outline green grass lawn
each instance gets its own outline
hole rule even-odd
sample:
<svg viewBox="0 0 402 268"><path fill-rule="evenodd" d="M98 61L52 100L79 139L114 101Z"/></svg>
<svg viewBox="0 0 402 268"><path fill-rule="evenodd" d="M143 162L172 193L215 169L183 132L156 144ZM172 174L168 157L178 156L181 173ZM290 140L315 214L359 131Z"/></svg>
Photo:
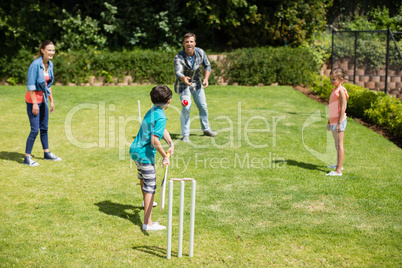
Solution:
<svg viewBox="0 0 402 268"><path fill-rule="evenodd" d="M211 127L220 133L216 138L203 137L197 117L198 111L194 106L192 112L192 132L189 144L180 142L180 103L178 95L174 93L171 106L166 112L168 119L167 128L175 141L175 153L171 160L170 178L194 177L197 181L195 241L193 258L188 258L190 184L186 184L186 198L183 258L177 259L179 184L175 184L172 259L166 260L166 232L142 232L141 227L143 218L142 199L136 169L128 155L128 149L139 128L137 99L141 101L142 117L151 106L149 95L152 86L120 87L53 87L56 109L50 118L49 138L51 151L64 159L60 162L44 162L39 136L33 150L33 157L41 166L33 168L22 164L26 139L30 131L24 98L26 86L4 87L0 88L1 105L0 156L1 169L0 188L0 266L81 267L108 267L123 266L146 267L226 267L306 266L311 267L377 266L401 267L401 196L402 150L378 134L349 119L345 135L345 159L343 177L327 177L327 165L335 163L335 151L331 134L325 129L327 112L325 107L289 87L249 87L211 86L206 89ZM159 203L159 187L164 170L158 166L157 175L158 187L155 200ZM159 220L159 205L154 211L153 220ZM167 207L160 224L166 225Z"/></svg>

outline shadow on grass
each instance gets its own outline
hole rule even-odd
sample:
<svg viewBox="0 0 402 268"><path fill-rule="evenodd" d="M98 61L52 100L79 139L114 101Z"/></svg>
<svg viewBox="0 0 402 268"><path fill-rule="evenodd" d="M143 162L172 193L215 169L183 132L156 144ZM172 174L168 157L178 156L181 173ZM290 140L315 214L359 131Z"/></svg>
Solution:
<svg viewBox="0 0 402 268"><path fill-rule="evenodd" d="M296 116L304 115L309 116L312 114L310 113L306 113L292 112L287 111L282 113L293 115L298 115ZM325 117L321 117L324 118L325 120Z"/></svg>
<svg viewBox="0 0 402 268"><path fill-rule="evenodd" d="M0 159L7 160L16 161L14 162L21 163L22 165L24 158L25 154L16 152L11 152L4 151L0 152Z"/></svg>
<svg viewBox="0 0 402 268"><path fill-rule="evenodd" d="M180 139L182 138L182 135L179 133L169 133L173 141L174 140L181 138ZM189 136L203 136L203 133L202 135L196 134L192 133L194 134L190 134ZM132 137L133 141L136 137L134 134Z"/></svg>
<svg viewBox="0 0 402 268"><path fill-rule="evenodd" d="M140 246L136 247L132 247L133 251L134 250L140 251L145 253L154 255L161 258L166 258L166 248L163 248L155 246ZM173 256L173 251L172 254Z"/></svg>
<svg viewBox="0 0 402 268"><path fill-rule="evenodd" d="M170 133L171 139L174 140L179 139L180 136L181 138L181 134L174 133Z"/></svg>
<svg viewBox="0 0 402 268"><path fill-rule="evenodd" d="M323 167L314 164L301 162L295 160L289 159L285 159L286 165L296 166L302 168L312 170L317 170L325 172L327 172L327 169L323 169ZM283 160L275 160L274 163L283 164Z"/></svg>
<svg viewBox="0 0 402 268"><path fill-rule="evenodd" d="M109 215L117 216L121 218L126 219L130 221L134 224L138 226L142 229L142 222L139 214L142 210L143 211L142 207L137 207L130 205L126 205L112 202L108 200L100 202L93 204L99 207L99 211ZM128 213L127 210L131 210L135 213ZM149 235L146 231L143 231L144 234Z"/></svg>

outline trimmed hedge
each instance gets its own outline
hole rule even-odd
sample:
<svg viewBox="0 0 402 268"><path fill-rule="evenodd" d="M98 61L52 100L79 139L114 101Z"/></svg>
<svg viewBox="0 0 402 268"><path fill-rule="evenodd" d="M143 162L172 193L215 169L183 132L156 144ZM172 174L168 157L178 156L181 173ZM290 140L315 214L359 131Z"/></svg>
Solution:
<svg viewBox="0 0 402 268"><path fill-rule="evenodd" d="M175 78L174 74L173 59L176 53L164 53L156 51L147 50L143 50L116 52L110 52L106 50L99 51L94 49L89 51L80 51L69 53L62 52L57 54L54 58L56 81L65 84L69 82L78 83L88 82L90 76L105 76L105 82L113 82L113 77L118 77L118 82L122 82L124 76L131 75L134 82L173 83Z"/></svg>
<svg viewBox="0 0 402 268"><path fill-rule="evenodd" d="M55 81L65 84L70 83L83 83L88 82L90 76L105 76L105 82L122 82L124 76L131 75L134 82L171 83L175 82L173 59L177 52L167 52L151 50L140 50L116 52L112 52L105 50L97 50L95 46L93 49L69 52L57 52L53 60L55 71ZM212 71L210 78L210 84L217 84L217 76L225 76L225 80L243 85L253 85L262 84L269 85L276 82L283 85L289 85L310 84L311 73L318 73L319 67L315 62L315 57L309 48L277 48L267 47L265 48L255 48L239 49L227 54L226 59L220 62L211 61ZM12 64L7 64L9 60L0 59L1 78L10 79L20 84L26 83L26 75L28 68L34 57L23 49L16 58L12 60ZM118 81L113 81L113 77L117 77Z"/></svg>
<svg viewBox="0 0 402 268"><path fill-rule="evenodd" d="M315 57L309 48L298 48L280 47L276 48L268 47L264 48L247 48L235 50L227 55L227 60L225 68L225 76L230 78L233 83L238 83L242 85L256 85L260 83L268 85L276 82L283 85L290 85L311 84L311 73L318 73L320 65L315 64Z"/></svg>
<svg viewBox="0 0 402 268"><path fill-rule="evenodd" d="M55 82L59 82L64 84L71 83L85 83L89 81L90 76L101 76L105 77L105 82L123 82L123 77L128 75L132 76L134 82L148 82L165 84L174 83L175 79L173 59L178 52L169 52L146 50L140 50L116 52L112 52L105 50L98 50L95 48L87 50L68 52L57 52L52 61L54 63L55 75ZM21 50L17 57L11 60L4 58L0 58L0 78L16 82L10 84L26 84L27 72L30 64L35 57L27 51ZM213 72L210 77L210 83L215 84L217 80ZM215 62L211 62L212 69L217 68ZM113 81L113 77L117 77L118 81Z"/></svg>
<svg viewBox="0 0 402 268"><path fill-rule="evenodd" d="M348 92L349 98L347 108L347 114L361 118L362 118L366 121L373 124L385 126L388 130L396 136L402 138L402 102L397 98L395 98L382 92L371 91L363 87L352 84L345 83L344 85ZM328 77L322 77L318 75L314 75L314 79L311 90L328 101L333 88Z"/></svg>

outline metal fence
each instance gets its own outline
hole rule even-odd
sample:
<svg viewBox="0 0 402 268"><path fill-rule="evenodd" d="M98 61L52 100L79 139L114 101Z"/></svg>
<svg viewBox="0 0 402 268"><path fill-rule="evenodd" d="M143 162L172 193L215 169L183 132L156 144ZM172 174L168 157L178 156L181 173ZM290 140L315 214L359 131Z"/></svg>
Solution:
<svg viewBox="0 0 402 268"><path fill-rule="evenodd" d="M358 85L371 89L385 92L386 93L394 90L402 94L402 58L400 49L402 46L402 32L393 32L389 30L365 31L332 31L332 45L331 68L340 67L346 71L346 75L345 79Z"/></svg>

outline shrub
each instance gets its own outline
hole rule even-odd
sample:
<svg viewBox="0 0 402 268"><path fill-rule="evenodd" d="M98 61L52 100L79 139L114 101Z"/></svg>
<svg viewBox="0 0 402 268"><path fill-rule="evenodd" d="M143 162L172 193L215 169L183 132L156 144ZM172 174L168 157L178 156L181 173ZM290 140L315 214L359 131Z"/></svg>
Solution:
<svg viewBox="0 0 402 268"><path fill-rule="evenodd" d="M315 64L315 56L308 49L302 48L276 48L275 51L274 64L276 64L277 80L278 83L284 85L291 85L310 84L311 82L310 77L312 73L318 73L319 69L319 66Z"/></svg>
<svg viewBox="0 0 402 268"><path fill-rule="evenodd" d="M115 52L111 52L107 50L99 50L95 47L85 51L78 51L70 53L60 53L54 58L55 68L56 80L63 83L72 82L82 82L92 75L99 76L105 76L106 82L111 82L113 77L117 77L121 80L124 75L132 75L133 81L144 82L167 83L173 83L175 79L174 73L173 60L175 52L168 53L164 52L147 50L142 50Z"/></svg>
<svg viewBox="0 0 402 268"><path fill-rule="evenodd" d="M280 47L278 48L266 47L264 48L245 48L236 50L228 54L225 72L226 77L230 77L232 81L244 85L256 85L260 83L269 84L276 82L280 84L287 85L310 84L311 80L310 78L312 73L318 72L319 65L314 64L315 60L314 56L309 49L303 48L290 48Z"/></svg>
<svg viewBox="0 0 402 268"><path fill-rule="evenodd" d="M88 16L82 17L79 9L75 16L73 16L63 8L61 14L62 19L55 19L55 22L60 29L60 39L57 43L58 48L65 50L72 51L82 48L88 48L93 45L105 46L107 42L107 38L100 31L101 29L97 20Z"/></svg>
<svg viewBox="0 0 402 268"><path fill-rule="evenodd" d="M1 58L0 63L0 71L2 78L6 78L9 83L14 85L16 84L25 83L27 78L28 69L32 61L35 59L31 52L27 50L22 49L18 51L17 56L9 58L5 57Z"/></svg>
<svg viewBox="0 0 402 268"><path fill-rule="evenodd" d="M18 80L14 77L11 77L9 78L5 81L11 85L17 85L18 83L17 84Z"/></svg>
<svg viewBox="0 0 402 268"><path fill-rule="evenodd" d="M327 60L331 57L332 43L332 34L329 34L325 32L323 33L316 33L314 37L311 41L307 42L305 42L300 46L308 50L313 55L315 64L318 66L322 66L325 62Z"/></svg>
<svg viewBox="0 0 402 268"><path fill-rule="evenodd" d="M389 130L398 137L402 138L402 102L398 99L385 94L378 97L376 101L372 103L371 107L364 112L365 115L372 123L386 126L388 130Z"/></svg>
<svg viewBox="0 0 402 268"><path fill-rule="evenodd" d="M369 109L379 96L386 95L381 92L379 93L365 89L364 87L346 83L344 85L348 92L349 98L347 106L347 113L360 118L369 119L365 115L365 110Z"/></svg>
<svg viewBox="0 0 402 268"><path fill-rule="evenodd" d="M227 63L225 69L225 77L231 77L233 82L245 85L256 85L259 83L270 84L276 82L276 68L274 58L274 48L246 48L242 49L239 49L227 55Z"/></svg>
<svg viewBox="0 0 402 268"><path fill-rule="evenodd" d="M321 76L317 74L313 74L312 77L313 83L312 81L311 90L321 97L328 101L333 88L332 83L331 85L329 77Z"/></svg>

